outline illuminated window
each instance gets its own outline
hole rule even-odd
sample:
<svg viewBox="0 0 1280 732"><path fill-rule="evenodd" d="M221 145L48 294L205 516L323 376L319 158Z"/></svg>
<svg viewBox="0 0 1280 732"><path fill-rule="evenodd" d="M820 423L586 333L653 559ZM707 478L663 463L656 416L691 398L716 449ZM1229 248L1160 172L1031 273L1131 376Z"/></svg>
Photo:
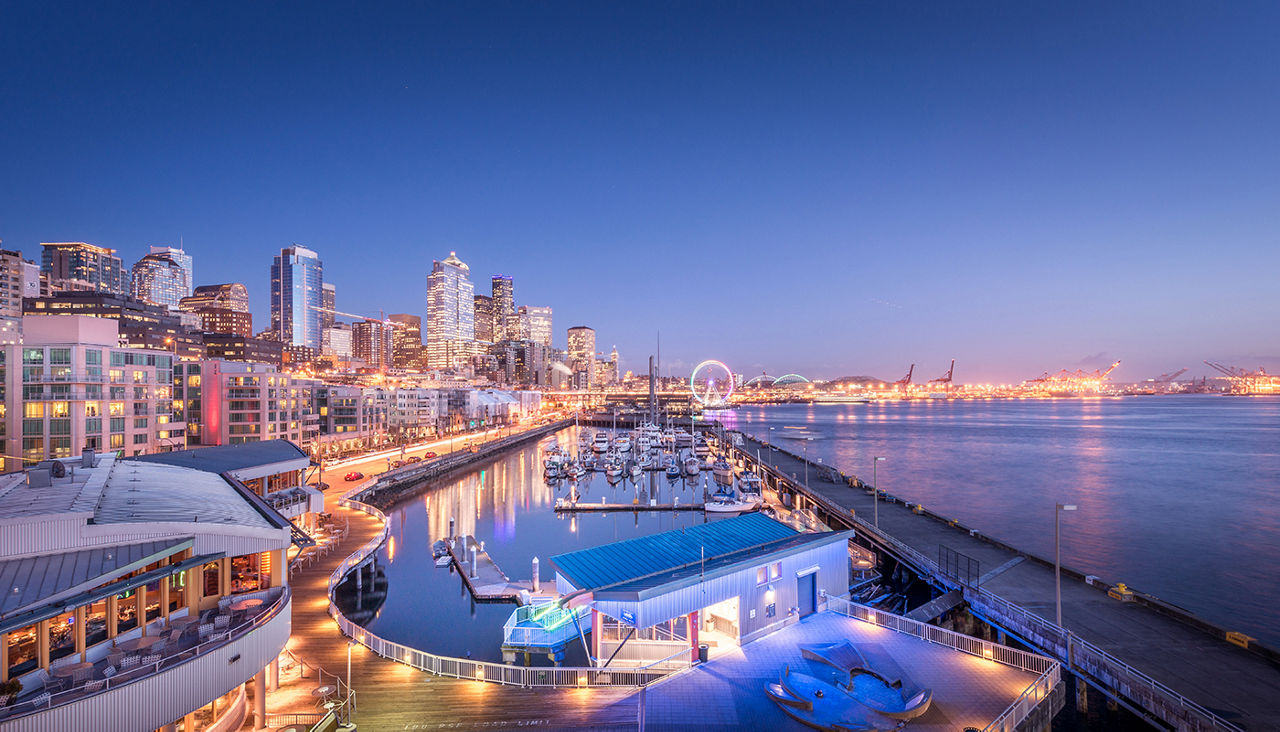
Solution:
<svg viewBox="0 0 1280 732"><path fill-rule="evenodd" d="M33 419L38 418L43 418L44 414L44 407L43 403L35 402L26 402L24 405L24 417Z"/></svg>

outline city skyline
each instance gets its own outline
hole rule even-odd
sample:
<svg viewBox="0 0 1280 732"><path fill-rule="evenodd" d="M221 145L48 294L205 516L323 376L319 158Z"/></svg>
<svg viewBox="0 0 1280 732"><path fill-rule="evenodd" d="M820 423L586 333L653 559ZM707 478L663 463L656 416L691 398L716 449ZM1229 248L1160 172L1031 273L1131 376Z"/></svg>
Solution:
<svg viewBox="0 0 1280 732"><path fill-rule="evenodd" d="M931 379L957 358L957 380L1015 382L1064 368L1097 368L1122 359L1116 378L1132 382L1183 367L1208 375L1203 358L1280 371L1280 345L1272 327L1280 305L1267 273L1276 269L1273 130L1280 73L1268 60L1277 8L1260 3L1218 8L1133 5L1077 13L1052 9L832 7L795 15L752 4L729 21L710 10L684 8L676 24L625 8L507 8L504 23L478 8L387 8L381 18L350 18L334 6L320 6L301 33L285 8L230 8L223 17L162 8L136 20L101 12L90 26L51 17L43 6L13 10L9 26L26 30L4 46L7 97L25 112L0 122L10 173L0 184L0 240L35 260L40 242L87 241L133 262L157 242L178 243L199 262L197 283L245 282L257 323L269 323L265 270L273 253L296 242L320 253L346 311L424 313L422 283L433 261L455 250L479 273L507 273L520 281L520 301L552 305L560 323L589 323L631 360L655 352L661 331L663 372L674 374L705 358L720 358L739 372L899 378L912 363ZM334 73L312 74L306 65L330 36L351 37L329 62Z"/></svg>

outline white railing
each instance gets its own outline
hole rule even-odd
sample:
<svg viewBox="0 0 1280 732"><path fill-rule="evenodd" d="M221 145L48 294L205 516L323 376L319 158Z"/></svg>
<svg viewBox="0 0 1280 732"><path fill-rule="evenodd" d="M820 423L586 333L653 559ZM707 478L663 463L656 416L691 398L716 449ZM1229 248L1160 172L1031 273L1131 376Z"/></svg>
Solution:
<svg viewBox="0 0 1280 732"><path fill-rule="evenodd" d="M390 524L383 512L354 498L365 487L349 490L339 500L339 505L368 514L382 522L380 531L340 563L331 573L328 580L329 611L344 634L381 656L439 676L484 681L526 687L585 687L589 686L642 687L692 664L691 658L686 664L675 666L669 658L643 667L620 669L588 667L528 667L441 656L381 638L345 617L338 608L333 598L333 592L348 572L379 550L389 536ZM654 668L660 664L666 668Z"/></svg>
<svg viewBox="0 0 1280 732"><path fill-rule="evenodd" d="M209 651L235 641L275 618L290 599L290 589L287 586L242 597L252 597L278 593L274 602L256 615L236 626L218 632L219 638L206 640L149 664L140 664L106 679L89 680L86 684L92 684L96 687L92 691L84 684L52 694L46 699L28 699L0 710L0 721L24 716L64 704L78 701L146 678L162 671L168 671Z"/></svg>
<svg viewBox="0 0 1280 732"><path fill-rule="evenodd" d="M552 602L543 604L518 606L504 624L504 645L528 647L551 648L566 642L578 635L578 625L574 624L575 617L580 622L585 618L588 607L584 605L576 609L557 608ZM520 622L534 622L535 626L518 627Z"/></svg>
<svg viewBox="0 0 1280 732"><path fill-rule="evenodd" d="M1021 670L1038 674L1036 678L1008 708L984 729L993 732L1010 732L1033 712L1038 705L1052 693L1061 680L1061 665L1054 659L959 633L850 601L842 597L826 596L828 610L933 643Z"/></svg>

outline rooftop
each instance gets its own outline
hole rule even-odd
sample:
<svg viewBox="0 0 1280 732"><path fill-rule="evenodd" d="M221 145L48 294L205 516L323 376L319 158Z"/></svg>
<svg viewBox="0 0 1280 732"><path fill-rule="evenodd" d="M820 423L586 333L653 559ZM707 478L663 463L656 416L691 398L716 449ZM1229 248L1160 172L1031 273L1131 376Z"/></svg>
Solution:
<svg viewBox="0 0 1280 732"><path fill-rule="evenodd" d="M36 604L46 603L81 590L96 586L143 567L190 544L190 538L170 538L162 540L141 543L96 547L83 550L12 559L0 562L0 619Z"/></svg>
<svg viewBox="0 0 1280 732"><path fill-rule="evenodd" d="M293 469L304 467L310 463L309 455L292 442L282 439L277 439L243 444L205 447L146 455L129 458L126 462L144 462L191 468L216 474L237 473L255 468L294 461L306 461Z"/></svg>
<svg viewBox="0 0 1280 732"><path fill-rule="evenodd" d="M796 536L799 532L762 514L754 513L740 516L554 556L550 559L557 571L578 589L596 589L642 579L690 565L699 564Z"/></svg>

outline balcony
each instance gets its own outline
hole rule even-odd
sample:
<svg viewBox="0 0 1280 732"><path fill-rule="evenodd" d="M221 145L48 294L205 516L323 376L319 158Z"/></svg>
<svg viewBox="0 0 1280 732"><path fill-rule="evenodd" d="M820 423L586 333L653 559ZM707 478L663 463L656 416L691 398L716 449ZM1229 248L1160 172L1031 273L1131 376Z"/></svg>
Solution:
<svg viewBox="0 0 1280 732"><path fill-rule="evenodd" d="M80 664L76 655L63 660L68 666L53 665L52 677L44 669L25 677L23 694L0 710L0 728L20 732L55 729L80 729L95 726L93 721L109 720L120 729L154 729L162 727L242 684L267 665L287 643L291 628L291 594L286 586L224 599L218 608L207 611L199 618L175 618L163 626L158 622L148 626L148 636L161 639L143 651L128 653L113 647L101 659Z"/></svg>

